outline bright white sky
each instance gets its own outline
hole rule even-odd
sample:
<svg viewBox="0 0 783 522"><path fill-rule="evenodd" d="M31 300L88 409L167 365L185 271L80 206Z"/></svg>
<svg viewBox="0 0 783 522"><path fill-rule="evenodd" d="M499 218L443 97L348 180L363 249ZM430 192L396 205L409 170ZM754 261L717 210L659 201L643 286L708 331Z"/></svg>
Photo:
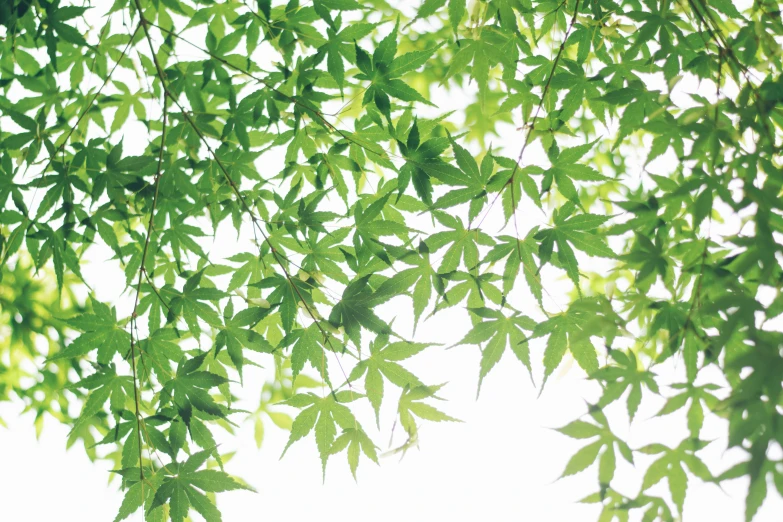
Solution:
<svg viewBox="0 0 783 522"><path fill-rule="evenodd" d="M254 446L252 425L248 424L224 448L238 452L227 468L256 487L259 493L233 492L218 495L225 522L264 520L306 520L318 517L327 521L373 520L378 522L448 520L530 521L535 522L576 521L590 522L597 519L596 507L576 503L582 497L595 489L596 465L579 475L554 482L579 444L546 428L566 423L585 411L581 395L589 395L593 385L584 382L576 369L558 381L552 381L539 400L520 364L508 354L485 382L480 401L474 401L478 354L470 348L459 348L421 360L429 376L453 379L445 391L450 401L443 408L467 422L447 425L426 424L421 433L421 450L411 450L401 462L395 457L382 459L380 468L362 461L357 485L342 458L330 462L325 484L321 483L320 465L313 441L307 440L293 446L283 460L278 460L287 435L271 428L260 452ZM4 406L0 411L11 424L10 429L0 429L0 446L3 450L0 488L4 521L78 520L82 522L106 522L113 519L122 498L115 483L107 485L107 464L89 462L80 446L65 452L66 428L48 421L40 441L35 440L32 417L8 418L13 408ZM691 482L685 508L686 520L743 521L744 481L729 483L725 494L718 487ZM631 429L633 447L657 436L674 441L682 433L667 434L684 426L684 418L647 420L659 406L643 408ZM617 487L633 495L639 488L640 472L620 463ZM779 522L783 501L773 493L754 520L758 522ZM703 454L711 465L720 457L725 444L721 441ZM707 439L718 435L726 427L708 424ZM462 318L459 314L445 314L439 324ZM387 441L389 425L377 439ZM127 520L140 522L140 513Z"/></svg>
<svg viewBox="0 0 783 522"><path fill-rule="evenodd" d="M475 400L480 354L476 347L459 346L450 350L432 348L405 365L429 384L451 381L441 392L449 400L441 405L442 410L465 421L461 424L423 424L419 450L413 449L401 460L397 457L383 458L379 468L364 459L359 468L359 483L354 483L342 454L330 460L325 484L321 479L320 463L311 437L294 445L283 460L278 460L288 435L266 422L266 437L261 451L255 448L252 423L245 423L235 437L223 437L222 451L237 451L226 469L256 487L259 493L233 492L217 496L226 522L286 519L304 520L320 516L325 521L369 519L376 521L476 520L549 522L597 520L597 506L578 504L579 499L597 490L597 464L577 476L556 481L568 459L582 444L549 429L566 424L585 412L585 400L596 400L599 387L585 380L582 372L568 360L540 397L521 364L509 352L485 380L479 401ZM48 418L41 439L36 441L32 415L19 417L20 404L0 404L0 415L10 426L0 430L0 507L7 521L78 520L82 522L106 522L114 518L122 498L117 481L108 484L107 462L90 463L79 445L65 451L67 429ZM608 409L614 430L636 448L654 440L676 445L685 435L683 417L652 418L664 401L645 399L634 423L629 427L622 400ZM744 521L745 481L726 484L724 490L691 480L684 513L687 520ZM124 280L107 251L97 248L91 252L92 265L84 272L101 301L117 302L121 312L127 307L127 297L118 300ZM458 307L444 311L419 327L415 340L455 344L471 326L466 312ZM615 488L629 495L637 494L648 461L638 457L640 465L635 470L619 458ZM375 433L369 408L363 413L364 426L380 445L388 442L396 399L387 386L381 430ZM714 473L729 467L742 454L725 451L725 439L717 440L702 454ZM410 334L410 299L401 297L388 303L380 313L385 318L399 317L394 327ZM248 246L227 229L206 246L223 258ZM770 497L756 516L755 522L780 522L783 502L771 488ZM247 370L244 394L247 409L254 410L263 372ZM131 125L125 136L125 154L139 153L147 143L144 128ZM519 131L508 125L495 145L515 157L520 138ZM467 99L452 93L436 97L440 111L463 108ZM708 417L702 438L717 439L727 431L724 422ZM558 302L566 302L555 272L543 273L548 288ZM657 369L667 383L675 378L676 359ZM525 231L543 217L538 211L520 217ZM545 164L539 147L530 147L525 161ZM542 346L532 342L531 351L535 364L540 365ZM657 161L661 173L672 170L672 158ZM596 270L596 259L580 258L586 271ZM652 493L668 495L665 481L654 488ZM486 231L494 233L499 227L489 219ZM127 520L142 521L140 512ZM399 429L394 442L401 443Z"/></svg>

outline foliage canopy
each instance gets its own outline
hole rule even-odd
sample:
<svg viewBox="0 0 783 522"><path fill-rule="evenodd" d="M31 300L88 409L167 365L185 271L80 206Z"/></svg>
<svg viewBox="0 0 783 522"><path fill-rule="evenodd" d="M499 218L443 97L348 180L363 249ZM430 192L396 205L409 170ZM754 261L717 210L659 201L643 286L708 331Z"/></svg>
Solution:
<svg viewBox="0 0 783 522"><path fill-rule="evenodd" d="M344 454L354 475L362 460L378 461L375 431L393 388L398 401L393 420L408 436L397 452L416 444L420 423L455 421L436 401L449 391L408 371L405 360L442 347L415 335L416 325L452 306L467 309L472 324L459 344L480 348L479 389L506 352L517 358L541 388L568 356L602 389L600 399L560 432L587 443L566 465L565 477L598 462L598 489L583 501L603 504L601 520L673 520L681 517L689 479L714 483L747 477L746 520L751 520L772 487L783 495L783 428L782 237L783 26L778 1L752 0L741 6L726 0L425 0L418 6L375 0L256 1L146 0L85 1L7 0L0 9L0 247L0 401L19 397L41 425L47 414L72 427L69 444L81 442L91 457L111 459L126 494L116 521L142 509L147 520L181 522L194 511L210 522L221 520L214 493L251 487L226 472L213 435L246 415L233 404L245 370L263 363L276 368L254 417L261 435L266 418L291 433L287 447L304 439L316 443L324 474L329 460ZM663 416L687 408L687 436L676 448L655 443L633 449L612 431L611 404L625 402L631 422L642 401L664 396ZM101 302L87 285L90 251L107 249L126 278L126 302ZM746 460L726 470L700 460L704 416L726 419L728 446L743 450ZM636 454L656 455L636 492L613 481L618 456L632 464ZM234 230L240 251L228 257L210 249L210 237ZM383 310L392 299L413 303L406 332ZM673 380L663 381L655 369L678 360ZM660 498L648 490L666 478L670 494ZM562 276L569 288L558 298L548 289ZM355 407L366 400L375 415L365 419ZM451 98L470 101L446 111Z"/></svg>

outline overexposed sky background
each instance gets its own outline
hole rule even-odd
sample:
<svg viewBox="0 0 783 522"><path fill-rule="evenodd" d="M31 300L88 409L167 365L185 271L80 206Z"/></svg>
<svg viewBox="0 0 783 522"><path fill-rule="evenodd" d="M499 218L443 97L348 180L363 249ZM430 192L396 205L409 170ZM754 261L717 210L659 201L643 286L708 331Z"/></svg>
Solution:
<svg viewBox="0 0 783 522"><path fill-rule="evenodd" d="M397 456L383 458L379 467L363 459L355 483L342 454L330 459L325 483L312 436L295 444L281 461L279 457L289 435L267 422L263 448L256 450L252 422L244 423L234 438L218 435L222 451L237 451L226 470L256 487L259 493L233 492L217 495L224 522L288 519L297 521L318 517L326 521L367 519L375 521L475 520L548 522L597 520L598 506L579 504L577 500L597 490L597 463L581 474L556 481L569 458L583 444L549 429L564 425L586 412L585 400L595 401L600 391L571 360L566 360L539 397L525 370L509 350L485 380L479 401L476 396L480 352L476 346L460 346L445 350L464 336L471 326L466 310L459 307L445 310L419 326L415 340L443 343L444 347L431 349L403 364L428 383L450 382L440 393L449 400L438 406L465 423L422 424L419 449L410 450L402 460ZM0 429L0 508L6 521L78 520L82 522L112 521L123 498L116 480L110 484L107 462L90 463L79 444L65 452L67 429L48 417L40 440L36 440L32 414L19 417L20 403L0 403L0 415L10 426ZM675 445L686 436L684 410L664 418L652 418L664 402L661 398L645 399L634 423L628 426L623 399L608 408L613 429L635 448L655 440ZM744 521L745 480L725 484L723 489L691 479L685 507L685 520ZM129 295L121 296L125 279L107 248L95 247L90 253L91 267L83 272L100 300L117 303L121 313L129 313ZM708 416L701 438L715 441L701 454L714 473L721 472L743 456L739 451L725 452L726 423ZM645 467L654 459L639 456L636 470L619 458L614 488L632 497L638 492ZM380 433L375 430L367 404L360 420L377 443L385 444L389 439L397 392L387 385ZM252 248L246 237L237 242L235 233L227 226L204 244L218 259ZM383 318L398 317L394 327L410 334L410 299L401 296L380 308ZM265 371L247 368L242 395L247 409L254 410ZM147 145L146 129L139 123L129 123L124 135L125 155L139 152ZM565 304L568 285L561 273L546 268L543 277L555 303ZM783 502L771 487L769 497L754 520L758 522L781 522ZM441 92L432 98L439 103L438 113L463 109L472 93ZM521 132L507 124L494 146L516 158ZM681 371L675 358L656 368L664 383L673 381ZM519 216L523 231L545 219L538 209ZM672 154L659 158L649 169L663 174L674 169ZM540 147L534 144L525 154L526 163L547 164ZM501 229L499 204L485 224L488 234ZM599 271L601 260L580 256L582 269ZM518 298L513 304L534 316L535 302ZM540 371L541 340L531 343L531 356ZM651 493L669 496L665 479ZM265 168L281 159L273 153L263 159ZM155 114L157 101L145 100L149 114ZM682 92L696 92L700 86L684 84ZM545 305L554 311L557 307L545 295ZM127 520L142 521L141 512ZM398 428L396 443L402 442Z"/></svg>
<svg viewBox="0 0 783 522"><path fill-rule="evenodd" d="M477 350L458 348L445 353L430 354L420 365L431 376L453 379L443 394L450 399L442 408L467 422L460 424L424 424L420 450L411 450L401 461L396 457L382 458L380 467L362 460L355 484L342 455L330 460L325 483L321 481L320 464L313 440L307 439L294 445L282 460L278 460L288 434L269 428L261 451L255 449L252 424L246 423L236 436L221 447L238 452L226 468L256 487L259 493L231 492L218 495L218 503L225 522L286 519L359 520L390 521L473 520L552 522L597 520L597 507L576 502L596 489L596 464L579 475L554 482L580 444L547 428L567 423L585 411L582 396L595 395L594 385L585 382L576 368L550 385L539 399L520 364L507 354L485 383L480 401L474 401L478 356ZM82 522L106 522L114 518L122 498L117 481L109 485L106 462L90 463L78 445L65 452L66 428L49 420L40 441L36 441L31 415L17 419L9 415L14 409L4 404L1 411L11 428L0 430L1 465L0 494L4 521L78 520ZM717 487L692 480L685 506L685 520L744 521L744 479L725 484L725 494ZM651 440L677 440L685 423L682 417L646 420L658 409L645 402L630 430L632 447ZM638 491L643 465L634 470L618 458L617 488L632 495ZM759 522L779 522L783 501L773 491L755 519ZM721 457L726 443L718 441L702 454L711 466ZM715 438L726 431L721 422L706 425L705 438ZM443 314L441 326L453 328L448 312ZM655 493L667 494L665 481L654 488ZM388 424L380 437L372 432L378 441L388 440ZM622 417L615 406L609 419ZM614 422L619 434L625 433L621 422ZM140 512L127 520L142 521Z"/></svg>

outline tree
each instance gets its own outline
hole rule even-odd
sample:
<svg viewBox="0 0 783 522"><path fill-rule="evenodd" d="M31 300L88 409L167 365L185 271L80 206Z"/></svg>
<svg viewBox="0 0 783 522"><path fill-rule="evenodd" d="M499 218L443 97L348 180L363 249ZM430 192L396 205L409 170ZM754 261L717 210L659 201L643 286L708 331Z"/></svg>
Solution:
<svg viewBox="0 0 783 522"><path fill-rule="evenodd" d="M689 478L715 483L747 477L746 520L751 520L773 486L783 495L783 382L782 160L783 92L780 2L687 0L425 0L418 6L375 0L288 1L120 0L109 3L9 0L0 5L0 84L6 97L0 99L0 327L0 400L21 399L40 425L47 414L72 427L69 444L81 442L90 457L112 460L126 494L116 521L142 509L147 519L181 521L192 511L211 521L220 520L213 493L251 487L227 472L212 434L242 417L233 400L247 368L264 362L277 370L254 417L261 431L266 415L291 434L287 448L305 438L317 445L324 474L329 460L345 454L354 476L362 460L377 461L381 404L397 389L396 423L408 434L401 453L417 443L419 423L456 421L436 403L448 391L409 372L404 361L443 346L415 335L415 325L451 306L466 309L472 323L460 344L479 347L478 390L505 353L518 359L543 391L549 376L570 356L601 390L601 398L560 432L587 442L562 472L566 477L598 462L598 490L584 500L603 504L602 519L673 520L681 516ZM634 449L612 431L622 401L632 422L642 400L663 396L662 416L687 408L687 436L676 448L655 443ZM114 266L124 271L129 303L101 302L87 283L88 255L98 247L112 251ZM747 459L732 468L701 461L704 416L725 419L729 447L741 448ZM655 455L637 492L612 481L618 456L631 463L638 454ZM404 331L381 310L392 299L410 300L412 331ZM226 259L209 248L209 236L228 233L233 226L242 252ZM471 100L453 113L437 106L454 94ZM568 281L567 302L554 298L550 289L561 275ZM666 478L671 495L663 498L648 490ZM370 404L374 419L356 413L361 403ZM655 370L678 360L665 380ZM511 151L491 145L510 135Z"/></svg>

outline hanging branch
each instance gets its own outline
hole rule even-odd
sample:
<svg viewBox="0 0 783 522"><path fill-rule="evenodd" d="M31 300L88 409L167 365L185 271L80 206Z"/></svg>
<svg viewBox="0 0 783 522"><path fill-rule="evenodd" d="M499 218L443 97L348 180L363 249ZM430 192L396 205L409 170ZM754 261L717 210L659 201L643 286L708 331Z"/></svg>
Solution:
<svg viewBox="0 0 783 522"><path fill-rule="evenodd" d="M142 421L140 413L140 384L136 364L135 348L137 341L135 334L140 298L142 279L146 275L146 259L148 252L154 224L154 217L159 195L159 183L162 176L162 169L167 127L168 105L164 96L162 120L162 129L157 168L153 183L154 191L141 258L136 287L133 310L131 314L130 331L130 354L133 383L135 413L138 442L138 452L140 480L144 482L144 474L142 462L143 456L143 440L141 430Z"/></svg>
<svg viewBox="0 0 783 522"><path fill-rule="evenodd" d="M98 97L111 79L115 71L120 63L126 55L140 27L140 23L135 29L132 34L129 41L123 49L118 60L114 64L112 68L102 84L79 115L76 122L70 128L64 139L50 156L45 166L41 171L41 175L45 174L55 160L57 155L63 151L69 140L84 117L90 110ZM13 243L16 234L24 232L21 226L13 231L8 241L9 244ZM6 250L0 260L0 266L4 266L8 260L10 254L10 250ZM29 206L31 207L35 201L39 187L36 185L30 200Z"/></svg>
<svg viewBox="0 0 783 522"><path fill-rule="evenodd" d="M551 69L543 89L541 97L532 119L526 126L527 130L525 134L523 143L512 171L511 175L505 184L501 188L484 213L476 228L480 228L486 218L499 197L506 188L511 184L512 204L514 215L516 221L516 206L513 202L513 183L526 149L530 142L534 128L549 90L551 82L565 48L565 45L572 30L576 22L577 16L579 9L580 0L576 0L574 11L569 24L553 61ZM517 239L519 240L518 230L517 232Z"/></svg>
<svg viewBox="0 0 783 522"><path fill-rule="evenodd" d="M718 49L720 58L724 55L728 57L737 68L745 79L748 86L755 100L759 118L759 122L765 136L772 147L773 151L777 149L773 133L769 127L770 122L766 115L766 111L764 107L764 102L756 86L752 81L749 70L738 58L731 47L725 39L703 0L701 0L704 13L699 9L694 0L687 0L693 13L695 14L699 24L703 25L711 39Z"/></svg>
<svg viewBox="0 0 783 522"><path fill-rule="evenodd" d="M262 235L264 242L268 245L273 256L283 272L288 283L293 289L301 303L329 346L332 352L337 354L331 343L331 337L322 326L316 315L304 298L285 265L283 258L261 225L260 220L248 204L225 166L208 142L205 135L197 126L189 114L170 91L166 82L166 76L156 55L149 30L149 23L145 17L141 8L139 0L134 0L150 50L157 75L160 81L165 97L169 99L177 106L183 117L198 136L218 166L227 182L236 196L243 209L249 216L255 229ZM337 357L338 366L347 381L348 376Z"/></svg>

